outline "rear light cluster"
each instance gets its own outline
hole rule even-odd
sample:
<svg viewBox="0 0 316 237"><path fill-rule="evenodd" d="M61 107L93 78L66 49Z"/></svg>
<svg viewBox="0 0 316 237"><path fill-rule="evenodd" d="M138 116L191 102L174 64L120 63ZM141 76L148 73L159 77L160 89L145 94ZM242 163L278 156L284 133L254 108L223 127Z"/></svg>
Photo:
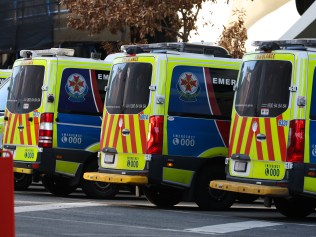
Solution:
<svg viewBox="0 0 316 237"><path fill-rule="evenodd" d="M149 129L147 143L147 149L146 153L149 154L162 154L163 140L163 131L164 117L162 116L151 116L149 120Z"/></svg>
<svg viewBox="0 0 316 237"><path fill-rule="evenodd" d="M38 146L41 147L46 148L50 148L52 147L53 135L53 122L54 114L52 113L43 113L40 118L39 135L39 139Z"/></svg>
<svg viewBox="0 0 316 237"><path fill-rule="evenodd" d="M304 160L304 154L305 134L305 120L292 120L290 123L289 138L287 152L287 156L286 161L289 162L303 162Z"/></svg>

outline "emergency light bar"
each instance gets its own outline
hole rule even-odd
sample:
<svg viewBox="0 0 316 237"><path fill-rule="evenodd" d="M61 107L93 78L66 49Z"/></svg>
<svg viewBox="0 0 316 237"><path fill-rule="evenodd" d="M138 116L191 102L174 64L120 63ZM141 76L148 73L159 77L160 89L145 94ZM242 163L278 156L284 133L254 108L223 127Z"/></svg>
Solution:
<svg viewBox="0 0 316 237"><path fill-rule="evenodd" d="M52 49L36 50L21 50L20 52L20 56L24 58L36 57L41 56L74 56L74 49L60 48L50 48Z"/></svg>
<svg viewBox="0 0 316 237"><path fill-rule="evenodd" d="M121 47L121 51L124 52L129 53L133 53L152 52L150 53L159 52L165 52L165 54L167 50L179 52L183 52L201 54L213 55L217 57L231 57L228 52L225 48L219 46L215 46L201 43L201 44L194 43L174 42L169 42L165 43L158 43L148 44L126 45L122 45Z"/></svg>
<svg viewBox="0 0 316 237"><path fill-rule="evenodd" d="M252 44L253 46L257 46L261 49L264 49L264 47L270 47L270 51L271 50L277 49L272 47L277 47L285 49L307 49L304 47L307 47L316 48L316 38L305 38L307 39L301 38L303 39L282 40L261 41L253 41Z"/></svg>

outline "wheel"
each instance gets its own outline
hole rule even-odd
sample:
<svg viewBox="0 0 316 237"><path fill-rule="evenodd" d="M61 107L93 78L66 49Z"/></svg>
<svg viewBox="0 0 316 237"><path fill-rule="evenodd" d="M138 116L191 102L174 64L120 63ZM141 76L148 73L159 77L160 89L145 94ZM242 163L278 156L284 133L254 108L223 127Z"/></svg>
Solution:
<svg viewBox="0 0 316 237"><path fill-rule="evenodd" d="M277 210L282 214L287 217L292 218L300 218L305 217L309 215L315 211L315 200L307 198L306 198L293 197L289 199L281 198L274 198L274 203Z"/></svg>
<svg viewBox="0 0 316 237"><path fill-rule="evenodd" d="M217 179L225 179L225 175L224 168L223 169L207 167L202 169L198 175L196 183L195 196L195 202L201 209L206 210L217 210L217 211L229 209L233 204L235 200L235 194L231 192L210 188L210 181Z"/></svg>
<svg viewBox="0 0 316 237"><path fill-rule="evenodd" d="M69 183L70 180L66 178L55 176L49 175L45 175L42 177L42 181L43 185L46 189L48 191L53 194L57 196L66 196L73 192L77 189L77 186L71 185Z"/></svg>
<svg viewBox="0 0 316 237"><path fill-rule="evenodd" d="M83 191L88 197L93 198L112 198L117 194L119 190L119 186L115 184L102 182L91 181L83 179L82 178L81 186ZM98 170L98 165L96 159L95 162L93 161L87 164L84 170L84 172L94 172Z"/></svg>
<svg viewBox="0 0 316 237"><path fill-rule="evenodd" d="M244 203L251 203L258 199L260 197L257 195L249 194L241 193L237 193L236 195L236 199L241 202Z"/></svg>
<svg viewBox="0 0 316 237"><path fill-rule="evenodd" d="M149 201L158 207L165 208L169 208L181 202L182 198L182 191L178 189L164 186L150 186L148 187L143 187L143 192L148 201Z"/></svg>
<svg viewBox="0 0 316 237"><path fill-rule="evenodd" d="M32 175L28 174L18 173L14 173L14 190L19 191L23 191L27 190L30 185L31 185L32 181Z"/></svg>

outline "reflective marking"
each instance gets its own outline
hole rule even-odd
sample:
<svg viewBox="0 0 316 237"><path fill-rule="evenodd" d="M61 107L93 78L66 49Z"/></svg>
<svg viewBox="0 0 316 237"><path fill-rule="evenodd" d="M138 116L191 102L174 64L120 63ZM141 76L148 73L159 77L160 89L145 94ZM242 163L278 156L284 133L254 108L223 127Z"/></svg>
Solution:
<svg viewBox="0 0 316 237"><path fill-rule="evenodd" d="M194 232L199 233L221 234L239 231L251 229L255 228L259 228L273 226L282 225L281 223L277 223L262 221L243 221L245 222L241 222L222 224L215 225L200 227L198 228L186 229L186 231Z"/></svg>
<svg viewBox="0 0 316 237"><path fill-rule="evenodd" d="M15 213L31 212L38 211L54 210L58 209L75 208L85 207L96 206L107 206L107 204L94 203L88 202L84 202L80 203L56 203L40 205L33 205L25 206L15 207Z"/></svg>

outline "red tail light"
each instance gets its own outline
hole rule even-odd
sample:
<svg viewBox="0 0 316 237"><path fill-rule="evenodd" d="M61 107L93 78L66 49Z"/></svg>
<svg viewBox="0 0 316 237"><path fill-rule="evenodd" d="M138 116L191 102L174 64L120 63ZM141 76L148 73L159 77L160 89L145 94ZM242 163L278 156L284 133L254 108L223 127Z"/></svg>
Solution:
<svg viewBox="0 0 316 237"><path fill-rule="evenodd" d="M149 125L149 130L147 142L147 154L162 154L163 138L163 123L164 117L162 116L151 116L149 120L150 126Z"/></svg>
<svg viewBox="0 0 316 237"><path fill-rule="evenodd" d="M304 156L305 126L305 120L293 120L290 122L289 141L287 152L287 156L286 161L289 162L303 162L304 160Z"/></svg>
<svg viewBox="0 0 316 237"><path fill-rule="evenodd" d="M41 147L46 148L50 148L52 147L53 135L53 122L54 114L52 113L43 113L40 118L39 135L39 139L38 146Z"/></svg>

